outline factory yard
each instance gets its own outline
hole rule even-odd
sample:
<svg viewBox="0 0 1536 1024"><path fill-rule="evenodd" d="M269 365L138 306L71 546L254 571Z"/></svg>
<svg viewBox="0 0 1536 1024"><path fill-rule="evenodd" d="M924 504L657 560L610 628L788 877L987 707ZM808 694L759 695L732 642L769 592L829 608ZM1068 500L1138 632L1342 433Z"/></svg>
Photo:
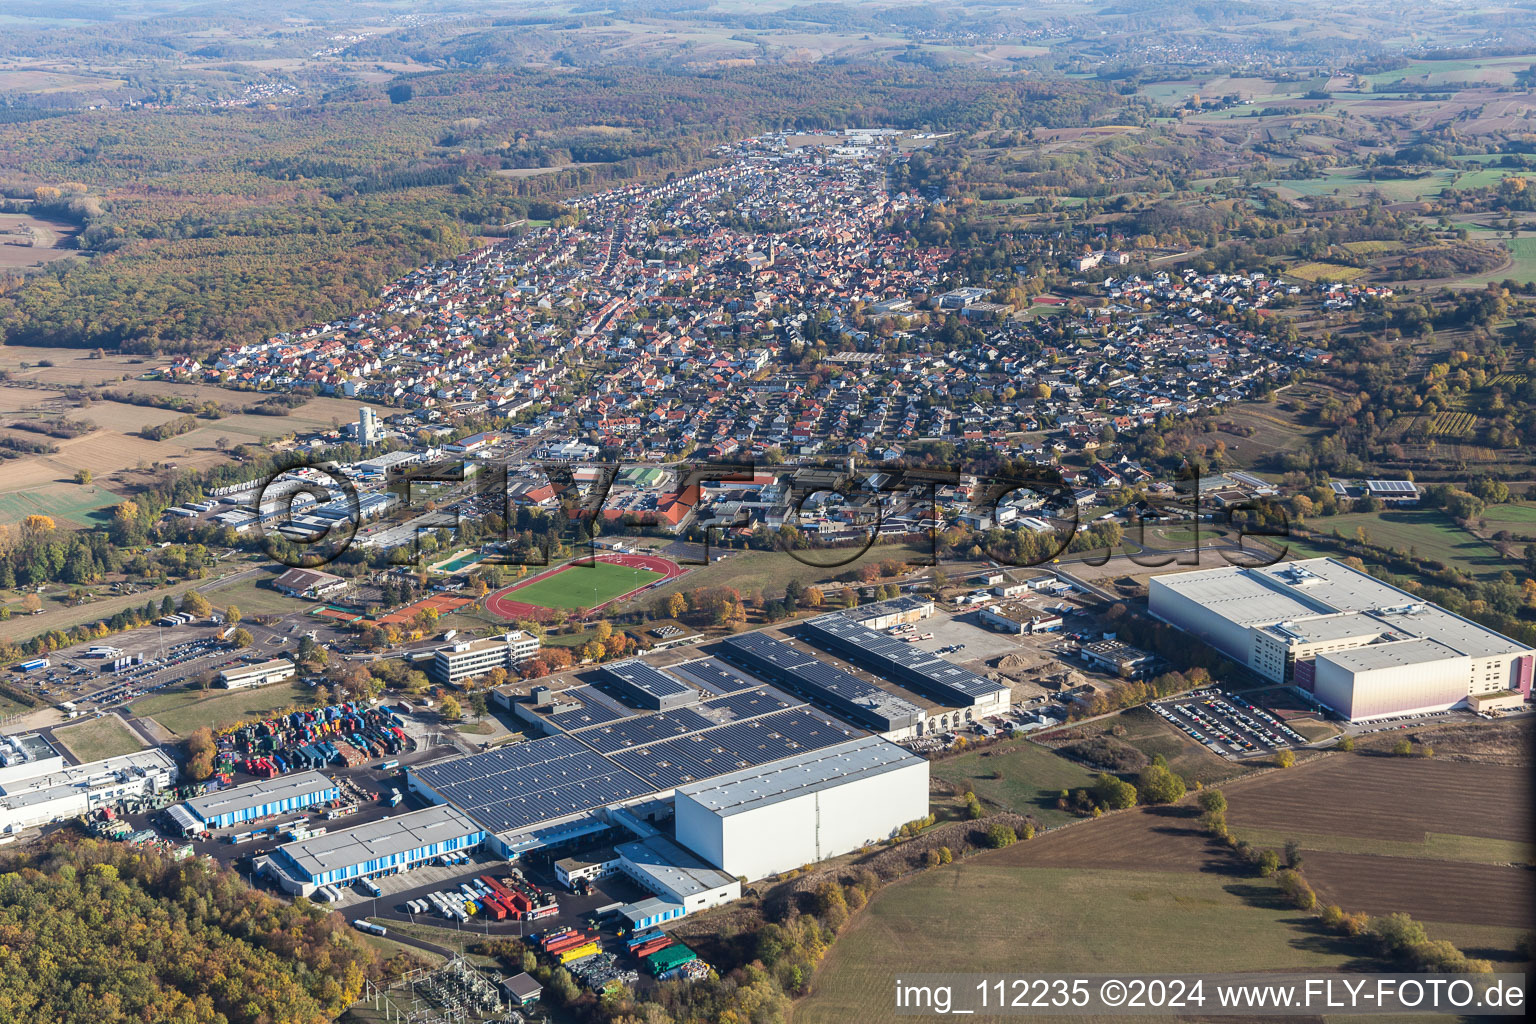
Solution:
<svg viewBox="0 0 1536 1024"><path fill-rule="evenodd" d="M71 756L79 762L88 762L129 753L143 749L145 745L131 729L118 716L108 714L87 722L56 728L53 732L54 738L66 747Z"/></svg>

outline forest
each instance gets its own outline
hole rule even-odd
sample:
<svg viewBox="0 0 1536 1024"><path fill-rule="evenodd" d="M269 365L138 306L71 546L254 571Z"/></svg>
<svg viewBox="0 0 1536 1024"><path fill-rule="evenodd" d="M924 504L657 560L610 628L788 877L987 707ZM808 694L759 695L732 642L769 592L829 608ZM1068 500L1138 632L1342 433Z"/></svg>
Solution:
<svg viewBox="0 0 1536 1024"><path fill-rule="evenodd" d="M22 1024L113 1024L153 1020L167 1024L325 1024L354 1002L376 958L371 950L355 939L341 918L299 901L292 904L249 888L239 877L204 860L176 861L164 850L84 840L61 840L39 854L12 854L0 862L0 1020Z"/></svg>

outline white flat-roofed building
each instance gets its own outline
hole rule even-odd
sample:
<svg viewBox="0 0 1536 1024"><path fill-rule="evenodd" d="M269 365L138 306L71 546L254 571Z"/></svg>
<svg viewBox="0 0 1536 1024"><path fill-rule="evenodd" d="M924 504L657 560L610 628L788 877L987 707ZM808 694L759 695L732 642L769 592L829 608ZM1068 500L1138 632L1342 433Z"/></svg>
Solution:
<svg viewBox="0 0 1536 1024"><path fill-rule="evenodd" d="M0 793L0 834L75 817L103 807L120 808L173 787L178 777L176 763L160 749L147 750L58 769L6 783Z"/></svg>
<svg viewBox="0 0 1536 1024"><path fill-rule="evenodd" d="M339 798L340 790L332 779L317 771L306 771L216 791L186 800L185 806L206 830L218 829L276 814L289 812Z"/></svg>
<svg viewBox="0 0 1536 1024"><path fill-rule="evenodd" d="M282 681L295 677L296 671L294 663L285 659L273 659L259 663L239 665L223 670L219 674L219 685L225 688L232 689L260 686Z"/></svg>
<svg viewBox="0 0 1536 1024"><path fill-rule="evenodd" d="M65 768L65 759L46 739L36 734L0 737L0 791L7 785Z"/></svg>
<svg viewBox="0 0 1536 1024"><path fill-rule="evenodd" d="M732 902L741 896L740 879L709 866L671 840L659 835L615 846L619 870L677 910L660 919L666 920Z"/></svg>
<svg viewBox="0 0 1536 1024"><path fill-rule="evenodd" d="M429 675L437 682L446 685L455 684L464 679L484 674L497 667L513 672L519 665L537 656L541 642L537 636L521 630L512 630L502 636L459 642L436 650Z"/></svg>
<svg viewBox="0 0 1536 1024"><path fill-rule="evenodd" d="M879 737L864 737L798 756L677 788L675 796L677 840L731 875L756 879L843 854L889 837L903 824L928 815L929 768L928 761Z"/></svg>
<svg viewBox="0 0 1536 1024"><path fill-rule="evenodd" d="M1450 708L1487 694L1513 690L1530 699L1536 650L1332 559L1318 558L1259 568L1229 567L1155 576L1149 583L1149 610L1156 617L1189 632L1265 678L1298 687L1348 719L1359 720Z"/></svg>

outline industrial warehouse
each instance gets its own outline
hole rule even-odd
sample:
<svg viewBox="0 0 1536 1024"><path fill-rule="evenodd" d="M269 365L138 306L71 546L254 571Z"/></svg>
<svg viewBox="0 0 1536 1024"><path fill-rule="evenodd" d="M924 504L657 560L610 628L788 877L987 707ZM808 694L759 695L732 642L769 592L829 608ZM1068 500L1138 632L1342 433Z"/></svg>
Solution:
<svg viewBox="0 0 1536 1024"><path fill-rule="evenodd" d="M1297 687L1351 722L1467 706L1478 708L1518 706L1530 698L1536 650L1327 557L1260 568L1229 567L1155 576L1149 583L1149 610L1155 617L1191 633L1265 678Z"/></svg>
<svg viewBox="0 0 1536 1024"><path fill-rule="evenodd" d="M150 800L175 787L179 772L174 760L162 750L151 749L76 765L64 765L61 757L39 736L10 738L11 746L25 749L28 759L9 765L0 784L0 834L9 834L26 828L81 815L103 808L118 810Z"/></svg>
<svg viewBox="0 0 1536 1024"><path fill-rule="evenodd" d="M916 704L866 683L782 641L750 635L722 644L715 655L661 667L633 659L593 669L566 690L500 688L496 702L543 736L405 769L406 789L428 808L280 846L260 866L289 892L307 894L332 883L395 874L435 858L474 849L512 861L530 854L602 850L596 861L574 860L587 876L625 875L651 895L619 911L637 929L737 899L743 878L751 880L887 839L904 824L928 814L928 761L778 688L780 678L863 724L893 723L907 735L916 735L927 714ZM199 816L255 815L291 794L273 789L192 809ZM947 696L986 701L999 686L959 669L944 684ZM929 655L924 687L946 663ZM312 800L322 791L318 784L294 787ZM838 705L837 688L848 687L850 699Z"/></svg>
<svg viewBox="0 0 1536 1024"><path fill-rule="evenodd" d="M308 771L256 782L230 789L217 790L188 800L170 809L182 827L205 831L224 828L276 814L298 810L337 799L340 792L334 781L318 771ZM179 812L185 809L185 819Z"/></svg>

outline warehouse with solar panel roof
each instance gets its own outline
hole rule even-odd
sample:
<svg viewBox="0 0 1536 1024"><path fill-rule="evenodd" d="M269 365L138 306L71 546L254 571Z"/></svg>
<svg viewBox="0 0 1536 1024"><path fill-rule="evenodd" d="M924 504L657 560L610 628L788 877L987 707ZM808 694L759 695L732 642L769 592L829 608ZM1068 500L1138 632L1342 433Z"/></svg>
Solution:
<svg viewBox="0 0 1536 1024"><path fill-rule="evenodd" d="M435 850L474 847L512 862L536 852L552 859L604 849L612 873L626 876L652 895L623 911L637 928L739 898L742 882L877 844L928 813L928 761L891 741L1008 711L1009 689L886 635L887 626L932 614L932 603L902 600L826 615L796 626L793 639L778 631L740 634L708 647L578 669L546 684L509 684L491 692L495 703L536 738L405 768L406 786L418 801L437 811L429 844L417 834L393 835L391 821L410 823L411 814L369 824L357 838L343 832L278 849L273 859L295 884L367 877L405 870ZM375 853L357 864L345 863L353 853Z"/></svg>

